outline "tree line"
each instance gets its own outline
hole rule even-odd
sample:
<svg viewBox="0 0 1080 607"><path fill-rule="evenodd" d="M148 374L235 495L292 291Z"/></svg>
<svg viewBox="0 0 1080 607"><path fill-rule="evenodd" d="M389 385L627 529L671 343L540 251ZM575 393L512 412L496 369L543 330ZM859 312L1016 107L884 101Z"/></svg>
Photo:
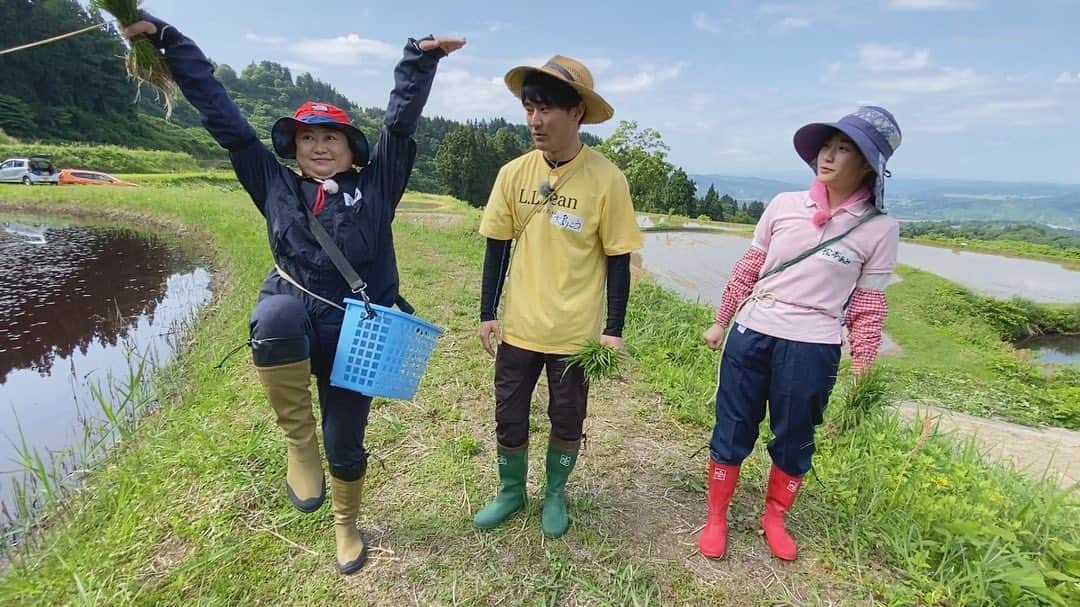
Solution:
<svg viewBox="0 0 1080 607"><path fill-rule="evenodd" d="M1080 251L1080 232L1033 224L1019 223L979 222L972 221L959 223L951 222L905 222L901 224L901 236L909 238L919 237L947 240L1010 241L1024 242L1046 246L1067 251Z"/></svg>
<svg viewBox="0 0 1080 607"><path fill-rule="evenodd" d="M114 144L138 149L183 151L205 165L226 165L227 155L202 127L197 111L181 98L168 122L152 91L140 91L126 78L123 60L125 45L112 26L5 56L0 69L0 141L17 140L50 143ZM527 127L500 119L460 122L440 117L421 117L416 134L418 153L410 186L417 190L452 194L478 207L484 204L501 165L532 147ZM624 120L607 140L583 131L582 140L610 158L626 174L637 210L714 219L754 224L764 210L763 202L740 202L711 188L701 196L685 171L666 160L669 149L658 132ZM214 73L260 136L268 141L271 125L305 101L314 99L336 104L350 113L356 126L373 138L382 127L384 108L359 106L328 84L307 73L294 76L289 68L271 61L253 62L239 71L226 64L217 64ZM104 15L73 0L27 0L0 3L0 38L6 47L29 43L107 20Z"/></svg>
<svg viewBox="0 0 1080 607"><path fill-rule="evenodd" d="M739 223L756 223L766 207L761 201L740 203L727 194L720 195L711 184L704 196L698 197L696 184L682 168L675 166L667 160L668 148L659 132L650 128L640 129L635 121L621 121L613 134L603 141L587 133L582 133L582 140L612 160L626 175L636 210ZM528 130L521 126L516 132L506 122L495 125L488 123L469 123L455 128L441 141L434 158L434 173L449 193L478 207L485 204L501 165L529 150Z"/></svg>

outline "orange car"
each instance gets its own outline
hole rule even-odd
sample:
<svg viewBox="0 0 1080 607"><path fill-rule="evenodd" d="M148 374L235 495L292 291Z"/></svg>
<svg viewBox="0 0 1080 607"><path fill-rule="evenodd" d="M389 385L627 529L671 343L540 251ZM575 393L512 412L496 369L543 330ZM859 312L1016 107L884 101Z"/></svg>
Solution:
<svg viewBox="0 0 1080 607"><path fill-rule="evenodd" d="M59 184L64 185L108 185L124 187L138 187L137 184L120 180L108 174L100 172L80 169L62 169L59 174Z"/></svg>

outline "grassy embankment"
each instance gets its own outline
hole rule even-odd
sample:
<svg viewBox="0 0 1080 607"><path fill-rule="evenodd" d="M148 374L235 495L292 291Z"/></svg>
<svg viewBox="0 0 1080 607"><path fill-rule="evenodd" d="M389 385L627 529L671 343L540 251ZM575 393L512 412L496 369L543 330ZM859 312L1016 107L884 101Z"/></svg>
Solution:
<svg viewBox="0 0 1080 607"><path fill-rule="evenodd" d="M930 428L904 427L882 408L856 409L838 393L820 437L817 471L823 482L810 481L791 522L803 545L803 558L792 567L770 560L753 532L767 464L761 448L748 462L733 508L732 555L716 564L694 556L695 530L703 515L702 456L688 457L707 440L716 358L697 343L710 312L645 282L635 288L627 333L636 361L626 381L596 385L590 410L588 447L570 486L574 524L566 539L545 542L538 530L538 501L531 502L529 514L492 533L475 532L468 518L494 490L490 393L491 365L473 338L482 243L475 233L475 212L460 225L435 230L401 221L396 235L405 293L425 316L447 328L418 398L413 403L379 402L373 411L368 443L383 463L372 463L363 524L376 549L367 571L345 580L333 568L329 512L303 516L290 509L282 493L283 446L245 356L234 357L221 371L212 368L244 334L253 295L269 262L262 223L242 192L195 183L129 191L83 188L13 188L0 197L45 212L107 213L122 221L161 217L211 244L219 293L193 332L187 352L156 383L164 407L152 416L93 473L87 489L50 516L43 536L0 577L0 601L6 604L215 603L271 602L419 604L748 604L835 600L851 604L1002 604L1038 601L1062 605L1080 599L1079 504L1048 482L1037 483L979 460L973 449L936 435ZM534 449L530 488L534 497L543 485L539 449ZM535 446L544 442L544 405L534 410ZM910 353L914 343L899 330L901 342ZM905 303L894 301L901 322Z"/></svg>

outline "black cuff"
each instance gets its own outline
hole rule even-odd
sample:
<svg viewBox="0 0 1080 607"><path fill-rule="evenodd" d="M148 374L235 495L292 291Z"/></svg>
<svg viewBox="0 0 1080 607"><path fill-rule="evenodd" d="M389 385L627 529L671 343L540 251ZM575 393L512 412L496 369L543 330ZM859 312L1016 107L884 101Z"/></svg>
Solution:
<svg viewBox="0 0 1080 607"><path fill-rule="evenodd" d="M308 338L306 336L297 338L269 338L258 340L251 338L250 342L254 364L258 367L267 367L297 362L310 358L310 347Z"/></svg>
<svg viewBox="0 0 1080 607"><path fill-rule="evenodd" d="M157 28L157 32L153 35L147 37L158 49L164 49L172 45L178 40L183 38L183 35L172 25L146 12L142 12L142 20L150 22Z"/></svg>
<svg viewBox="0 0 1080 607"><path fill-rule="evenodd" d="M359 465L349 466L340 466L332 464L329 465L329 470L332 477L342 481L349 482L355 481L361 479L366 475L367 463L367 457L365 453L363 460Z"/></svg>
<svg viewBox="0 0 1080 607"><path fill-rule="evenodd" d="M419 55L427 57L432 57L437 60L442 58L447 55L440 47L436 47L428 51L425 51L420 48L419 43L424 40L433 40L436 38L432 35L429 35L419 39L409 38L409 44Z"/></svg>
<svg viewBox="0 0 1080 607"><path fill-rule="evenodd" d="M483 269L481 295L480 318L481 322L496 320L496 311L509 264L511 241L488 238Z"/></svg>
<svg viewBox="0 0 1080 607"><path fill-rule="evenodd" d="M602 334L609 336L621 337L624 326L626 310L628 302L630 286L630 253L607 257L607 322Z"/></svg>

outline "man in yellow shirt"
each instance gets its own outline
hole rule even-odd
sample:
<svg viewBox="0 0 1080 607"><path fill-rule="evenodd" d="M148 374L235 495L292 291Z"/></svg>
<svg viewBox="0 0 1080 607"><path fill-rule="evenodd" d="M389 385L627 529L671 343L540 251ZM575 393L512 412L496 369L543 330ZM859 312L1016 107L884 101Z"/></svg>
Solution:
<svg viewBox="0 0 1080 607"><path fill-rule="evenodd" d="M500 490L494 500L474 516L478 528L493 528L525 506L530 400L541 371L546 368L550 395L548 408L551 430L545 463L547 477L542 518L542 531L549 537L560 537L569 527L564 488L577 459L586 412L588 385L580 366L567 368L565 357L581 350L590 339L619 349L630 283L629 257L642 243L626 178L612 162L580 141L579 125L608 121L615 112L593 89L593 78L583 64L557 55L540 68L524 66L511 69L504 78L509 89L522 102L535 149L507 163L500 170L484 212L479 232L488 238L483 277L479 335L485 349L495 357L495 390ZM508 269L505 310L501 325L495 314ZM604 323L604 289L607 293L607 317Z"/></svg>

